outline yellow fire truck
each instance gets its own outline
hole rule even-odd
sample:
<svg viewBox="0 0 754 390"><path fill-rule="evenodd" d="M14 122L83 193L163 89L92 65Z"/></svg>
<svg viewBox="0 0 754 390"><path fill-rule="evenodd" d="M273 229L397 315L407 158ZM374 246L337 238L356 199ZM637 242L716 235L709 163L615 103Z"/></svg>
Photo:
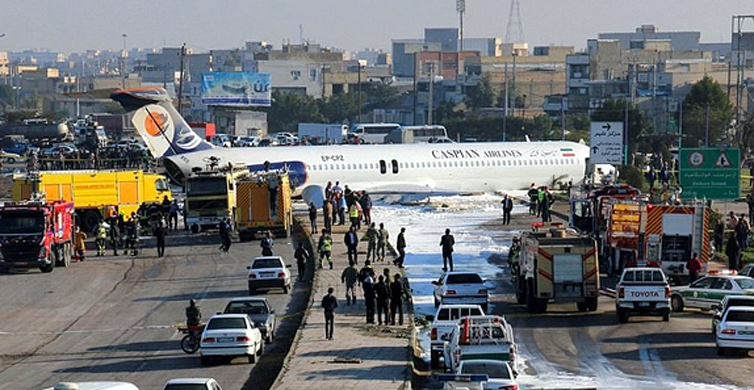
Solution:
<svg viewBox="0 0 754 390"><path fill-rule="evenodd" d="M13 175L13 201L29 200L36 184L39 192L43 193L48 201L72 201L76 205L75 209L80 226L84 231L92 232L102 218L107 217L109 212L122 212L127 215L138 210L139 206L145 203L161 203L166 196L169 201L172 197L168 184L164 176L139 170L71 170L67 171L43 171L26 174Z"/></svg>
<svg viewBox="0 0 754 390"><path fill-rule="evenodd" d="M292 217L291 189L288 172L284 170L274 170L268 171L256 172L237 182L236 193L236 225L240 240L245 241L252 240L258 233L269 231L278 237L286 237L290 235L293 218Z"/></svg>

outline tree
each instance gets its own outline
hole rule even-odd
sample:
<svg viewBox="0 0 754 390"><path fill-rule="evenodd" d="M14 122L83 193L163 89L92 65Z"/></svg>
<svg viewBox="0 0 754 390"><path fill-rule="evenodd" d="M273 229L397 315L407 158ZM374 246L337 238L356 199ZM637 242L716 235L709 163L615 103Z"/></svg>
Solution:
<svg viewBox="0 0 754 390"><path fill-rule="evenodd" d="M489 75L485 73L475 87L466 87L466 97L465 101L468 106L473 109L477 108L492 107L494 102L494 95L493 93Z"/></svg>
<svg viewBox="0 0 754 390"><path fill-rule="evenodd" d="M372 82L367 84L364 90L366 96L365 106L366 110L399 108L401 101L401 96L397 88L393 87L391 83L381 82Z"/></svg>
<svg viewBox="0 0 754 390"><path fill-rule="evenodd" d="M697 147L708 141L708 145L714 145L726 138L726 132L732 117L732 108L726 95L718 83L706 75L702 80L694 84L683 102L683 146Z"/></svg>
<svg viewBox="0 0 754 390"><path fill-rule="evenodd" d="M319 111L318 107L314 99L310 96L293 93L282 93L273 90L272 95L273 102L270 108L266 109L269 128L273 131L278 132L295 132L299 122L312 122L319 123L324 122L324 118Z"/></svg>

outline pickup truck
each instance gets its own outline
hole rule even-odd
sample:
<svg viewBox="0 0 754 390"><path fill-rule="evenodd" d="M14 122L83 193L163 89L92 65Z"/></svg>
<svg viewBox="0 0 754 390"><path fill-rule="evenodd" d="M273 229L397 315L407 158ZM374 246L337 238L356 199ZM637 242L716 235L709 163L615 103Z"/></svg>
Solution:
<svg viewBox="0 0 754 390"><path fill-rule="evenodd" d="M515 342L512 328L507 322L504 317L491 315L483 316L469 316L461 318L451 334L450 341L444 344L445 367L447 371L457 372L461 361L483 359L507 362L516 373L516 360L518 352L518 348Z"/></svg>
<svg viewBox="0 0 754 390"><path fill-rule="evenodd" d="M619 322L626 323L630 315L661 315L664 321L669 321L670 313L670 304L671 290L667 279L662 269L653 267L631 267L624 270L616 287L617 295L615 304Z"/></svg>
<svg viewBox="0 0 754 390"><path fill-rule="evenodd" d="M485 314L480 305L458 304L441 304L437 310L434 316L428 315L427 319L431 324L431 331L430 335L431 343L431 368L438 368L443 353L444 343L450 340L450 336L453 330L457 325L459 319L468 316L477 316Z"/></svg>

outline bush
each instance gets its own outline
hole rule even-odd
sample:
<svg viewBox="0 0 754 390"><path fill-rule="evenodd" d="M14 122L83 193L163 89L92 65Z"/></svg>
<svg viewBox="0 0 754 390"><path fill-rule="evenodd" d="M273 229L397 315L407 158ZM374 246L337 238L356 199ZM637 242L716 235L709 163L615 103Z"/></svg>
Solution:
<svg viewBox="0 0 754 390"><path fill-rule="evenodd" d="M619 169L619 181L624 182L645 192L648 190L648 184L647 184L643 174L639 168L632 165L622 165Z"/></svg>

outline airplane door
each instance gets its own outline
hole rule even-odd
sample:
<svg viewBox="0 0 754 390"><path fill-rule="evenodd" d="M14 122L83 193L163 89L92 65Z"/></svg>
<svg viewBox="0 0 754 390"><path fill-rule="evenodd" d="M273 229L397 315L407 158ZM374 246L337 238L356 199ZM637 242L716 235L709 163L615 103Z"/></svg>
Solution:
<svg viewBox="0 0 754 390"><path fill-rule="evenodd" d="M392 165L392 172L393 174L397 174L399 171L399 165L396 159L391 161Z"/></svg>
<svg viewBox="0 0 754 390"><path fill-rule="evenodd" d="M387 172L387 166L385 160L380 160L379 164L380 168L380 173L382 174L386 174Z"/></svg>

